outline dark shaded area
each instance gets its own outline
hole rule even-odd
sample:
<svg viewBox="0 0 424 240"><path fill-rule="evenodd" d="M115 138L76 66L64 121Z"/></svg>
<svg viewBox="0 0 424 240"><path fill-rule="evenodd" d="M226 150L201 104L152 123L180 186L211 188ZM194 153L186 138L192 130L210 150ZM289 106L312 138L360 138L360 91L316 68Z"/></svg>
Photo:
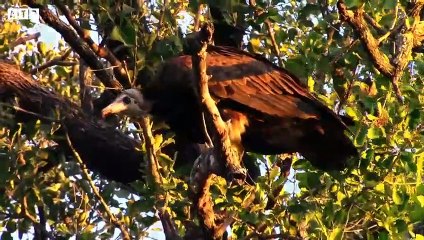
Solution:
<svg viewBox="0 0 424 240"><path fill-rule="evenodd" d="M245 27L233 25L229 24L226 20L223 10L219 8L214 6L210 6L210 12L212 17L215 30L213 34L213 40L216 46L229 46L239 48L242 46L242 41L246 30Z"/></svg>

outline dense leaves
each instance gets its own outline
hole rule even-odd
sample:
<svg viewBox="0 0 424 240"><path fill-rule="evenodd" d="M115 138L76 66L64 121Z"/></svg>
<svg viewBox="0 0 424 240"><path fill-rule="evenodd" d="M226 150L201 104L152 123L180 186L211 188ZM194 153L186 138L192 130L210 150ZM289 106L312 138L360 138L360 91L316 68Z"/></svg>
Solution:
<svg viewBox="0 0 424 240"><path fill-rule="evenodd" d="M207 4L225 10L225 22L247 27L243 49L263 55L293 72L329 107L352 118L356 124L350 127L352 138L360 153L359 164L343 172L326 173L315 169L301 156L293 156L291 175L287 177L283 156L255 156L263 172L253 185L228 186L223 178L216 178L211 192L217 211L224 210L235 219L230 231L234 239L252 238L266 236L330 239L402 239L409 238L424 239L424 130L423 126L424 82L424 56L420 48L415 49L399 82L404 99L403 104L397 100L389 78L380 73L352 27L340 21L335 1L257 1L254 7L237 1L186 1L173 0L154 3L147 1L141 7L126 1L120 5L112 1L98 1L67 5L78 18L83 28L97 32L102 38L121 42L115 53L124 46L137 69L147 67L153 74L155 66L163 60L180 53L183 49L182 36L193 31L196 18L208 19L209 14L198 15L199 4ZM159 206L168 209L181 235L187 230L186 220L193 218L187 178L173 169L173 156L159 155L163 184L157 189L142 180L126 186L106 179L96 172L91 172L91 176L107 206L102 205L81 170L85 167L75 161L75 155L67 155L56 145L57 131L59 123L48 124L41 121L21 123L14 119L13 100L4 101L0 85L0 209L1 239L28 234L39 239L77 236L82 239L107 238L118 235L119 231L106 214L105 208L109 208L134 238L155 234L153 230L145 231L159 220L155 214ZM65 54L70 46L61 40L53 46L37 39L19 42L19 38L27 35L33 24L0 19L0 57L13 62L23 70L32 73L38 83L77 103L80 103L80 60L78 54ZM409 11L410 1L345 0L348 9L362 8L373 21L372 33L380 40L379 49L388 56L394 55L394 37L384 34L394 30L401 19L408 25L415 20L401 17ZM92 96L97 98L105 87L88 71L86 77L93 79L90 89ZM122 121L120 129L138 140L140 132L126 121ZM170 136L155 134L155 148L163 148L172 140ZM37 70L41 65L66 55L54 66ZM0 5L0 16L5 16L9 4ZM128 63L129 73L134 78L136 70ZM145 145L140 145L140 150L145 151ZM61 116L47 116L57 119Z"/></svg>

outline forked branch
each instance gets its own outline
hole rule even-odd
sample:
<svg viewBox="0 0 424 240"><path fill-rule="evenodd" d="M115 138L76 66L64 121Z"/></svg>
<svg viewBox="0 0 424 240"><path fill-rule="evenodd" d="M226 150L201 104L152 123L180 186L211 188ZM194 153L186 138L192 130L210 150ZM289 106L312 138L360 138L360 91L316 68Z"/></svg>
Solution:
<svg viewBox="0 0 424 240"><path fill-rule="evenodd" d="M215 159L226 171L232 177L241 175L245 176L245 172L241 167L240 163L241 155L232 145L229 136L227 125L222 119L219 111L209 92L208 82L210 77L207 74L207 66L206 61L208 44L211 43L214 29L211 25L205 24L198 33L198 39L201 44L199 49L193 53L192 58L193 70L198 81L197 84L198 96L201 102L206 122L207 129L211 136L214 147L212 156L209 157ZM225 231L227 226L233 220L226 214L219 214L215 212L213 208L214 204L210 195L209 190L215 176L209 172L203 178L200 194L197 204L199 214L201 218L208 237L214 239L220 238Z"/></svg>

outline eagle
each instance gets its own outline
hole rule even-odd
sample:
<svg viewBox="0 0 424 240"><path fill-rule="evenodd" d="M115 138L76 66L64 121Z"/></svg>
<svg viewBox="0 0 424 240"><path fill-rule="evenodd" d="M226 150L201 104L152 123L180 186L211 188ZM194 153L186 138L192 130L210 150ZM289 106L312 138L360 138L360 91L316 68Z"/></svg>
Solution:
<svg viewBox="0 0 424 240"><path fill-rule="evenodd" d="M228 123L229 134L233 145L242 147L245 151L265 155L273 155L285 153L299 153L315 167L322 170L341 170L345 168L347 160L357 154L357 150L346 134L347 126L341 118L311 94L298 78L284 69L275 65L263 57L233 47L215 46L209 46L207 50L207 74L211 76L208 84L210 93L220 112L222 119ZM165 122L176 135L194 143L205 143L207 139L205 135L201 104L196 91L196 83L197 79L192 69L192 55L182 55L169 59L161 64L153 79L140 89L126 89L109 105L102 110L103 117L113 114L124 115L135 117L149 115L157 120Z"/></svg>

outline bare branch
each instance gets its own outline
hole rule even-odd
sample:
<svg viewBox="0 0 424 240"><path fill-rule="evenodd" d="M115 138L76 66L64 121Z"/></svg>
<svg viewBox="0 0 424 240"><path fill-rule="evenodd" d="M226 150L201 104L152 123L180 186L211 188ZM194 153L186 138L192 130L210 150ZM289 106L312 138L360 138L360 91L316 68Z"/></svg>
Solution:
<svg viewBox="0 0 424 240"><path fill-rule="evenodd" d="M366 13L364 13L364 19L376 30L379 34L383 35L387 33L378 23L377 21Z"/></svg>
<svg viewBox="0 0 424 240"><path fill-rule="evenodd" d="M240 163L240 153L232 147L228 132L227 125L222 119L217 107L209 92L208 82L210 77L206 72L207 65L206 67L207 48L208 44L211 40L213 32L213 27L209 25L205 25L202 29L199 35L202 43L202 46L199 52L192 55L192 62L194 71L199 80L198 84L199 96L204 110L206 122L211 121L213 125L210 130L212 137L213 143L216 148L218 158L225 161L225 165L228 169L230 174L240 174L242 169Z"/></svg>
<svg viewBox="0 0 424 240"><path fill-rule="evenodd" d="M9 48L12 49L17 46L25 43L31 40L38 40L38 39L41 35L38 31L37 33L31 34L21 37L18 38L13 42L9 44Z"/></svg>
<svg viewBox="0 0 424 240"><path fill-rule="evenodd" d="M41 71L52 66L59 65L63 65L60 63L63 63L70 54L72 51L72 49L67 49L63 55L56 57L49 61L43 64L42 65L35 68L30 71L30 74L36 74L36 73ZM74 66L76 64L75 62Z"/></svg>
<svg viewBox="0 0 424 240"><path fill-rule="evenodd" d="M86 76L88 75L87 67L84 61L85 60L80 59L79 70L80 96L81 106L84 112L89 114L93 113L93 106L92 99L89 86L93 83L90 76Z"/></svg>
<svg viewBox="0 0 424 240"><path fill-rule="evenodd" d="M273 25L269 19L266 19L264 23L266 24L267 30L273 47L274 53L277 57L279 65L282 66L284 65L280 56L280 51L277 43L275 37L275 33L273 29ZM262 9L256 9L255 12L256 17L257 17L261 16L264 12ZM249 0L249 4L253 7L256 7L256 0Z"/></svg>
<svg viewBox="0 0 424 240"><path fill-rule="evenodd" d="M199 4L198 8L194 22L194 32L197 32L199 30L200 26L200 18L202 14L203 8L204 10L204 6L203 4Z"/></svg>

